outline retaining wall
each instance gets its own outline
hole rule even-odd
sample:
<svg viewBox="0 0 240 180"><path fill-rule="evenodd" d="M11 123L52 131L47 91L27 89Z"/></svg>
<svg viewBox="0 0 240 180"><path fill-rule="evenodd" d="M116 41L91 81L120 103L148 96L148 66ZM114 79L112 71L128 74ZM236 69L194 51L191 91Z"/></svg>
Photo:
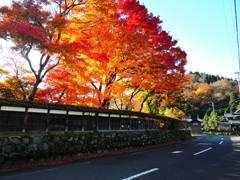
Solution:
<svg viewBox="0 0 240 180"><path fill-rule="evenodd" d="M115 132L100 132L78 133L57 134L53 134L23 135L16 135L0 136L0 167L12 166L13 165L30 163L38 161L42 161L59 159L68 157L85 155L104 152L109 152L153 145L160 144L173 141L186 140L191 138L189 131L185 131L157 130L152 131L137 131Z"/></svg>

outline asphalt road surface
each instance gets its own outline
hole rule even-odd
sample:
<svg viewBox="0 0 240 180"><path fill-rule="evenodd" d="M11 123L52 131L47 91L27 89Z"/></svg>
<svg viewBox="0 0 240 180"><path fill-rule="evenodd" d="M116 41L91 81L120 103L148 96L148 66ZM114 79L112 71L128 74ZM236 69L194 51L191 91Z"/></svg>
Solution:
<svg viewBox="0 0 240 180"><path fill-rule="evenodd" d="M77 161L70 163L61 165L45 167L29 168L17 170L0 174L0 180L81 180L145 180L236 180L240 180L240 137L232 136L198 136L197 140L187 143L154 149L141 152L129 153L121 155L111 156L88 160Z"/></svg>

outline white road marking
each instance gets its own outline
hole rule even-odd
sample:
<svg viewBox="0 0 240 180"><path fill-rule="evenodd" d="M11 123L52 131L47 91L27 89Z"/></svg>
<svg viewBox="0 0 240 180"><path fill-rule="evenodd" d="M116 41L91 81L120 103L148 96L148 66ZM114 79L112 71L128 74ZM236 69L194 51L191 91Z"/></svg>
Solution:
<svg viewBox="0 0 240 180"><path fill-rule="evenodd" d="M38 170L33 172L21 173L22 174L13 175L2 177L0 177L0 180L5 179L13 178L21 176L26 176L40 173L44 172L53 171L57 169L58 168L52 168L50 169L42 170Z"/></svg>
<svg viewBox="0 0 240 180"><path fill-rule="evenodd" d="M159 170L158 168L155 168L151 169L147 171L145 171L141 173L137 174L127 178L121 179L124 180L131 180L139 177L153 172Z"/></svg>
<svg viewBox="0 0 240 180"><path fill-rule="evenodd" d="M223 138L220 139L223 140Z"/></svg>
<svg viewBox="0 0 240 180"><path fill-rule="evenodd" d="M208 148L199 152L198 152L194 154L192 154L196 156L207 151L211 150L213 148L211 147L209 148Z"/></svg>
<svg viewBox="0 0 240 180"><path fill-rule="evenodd" d="M221 144L224 142L222 141L220 142L218 143Z"/></svg>

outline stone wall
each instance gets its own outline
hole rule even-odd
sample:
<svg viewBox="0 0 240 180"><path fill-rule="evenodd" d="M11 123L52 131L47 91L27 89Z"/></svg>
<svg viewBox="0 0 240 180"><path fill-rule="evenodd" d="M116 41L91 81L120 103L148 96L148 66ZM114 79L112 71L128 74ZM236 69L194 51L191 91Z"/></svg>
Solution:
<svg viewBox="0 0 240 180"><path fill-rule="evenodd" d="M180 131L160 130L155 131L137 131L115 132L70 133L66 134L54 134L22 135L18 135L0 136L0 167L12 166L12 165L28 163L39 161L51 160L64 158L78 155L78 156L96 153L104 152L108 152L127 149L159 144L173 141L184 140L191 138L189 131Z"/></svg>

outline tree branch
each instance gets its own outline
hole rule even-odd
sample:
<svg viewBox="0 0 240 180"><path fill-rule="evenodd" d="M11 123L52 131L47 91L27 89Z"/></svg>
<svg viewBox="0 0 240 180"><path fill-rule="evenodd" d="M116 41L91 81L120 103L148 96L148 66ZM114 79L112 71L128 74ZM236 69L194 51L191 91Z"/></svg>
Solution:
<svg viewBox="0 0 240 180"><path fill-rule="evenodd" d="M54 65L47 69L41 77L41 79L43 79L49 71L53 69L57 66L58 66L58 65L60 61L59 59L58 62Z"/></svg>
<svg viewBox="0 0 240 180"><path fill-rule="evenodd" d="M99 90L96 85L92 82L91 81L91 85L97 90Z"/></svg>
<svg viewBox="0 0 240 180"><path fill-rule="evenodd" d="M59 95L59 100L57 101L58 105L61 101L61 100L65 93L66 89L63 89L62 93Z"/></svg>
<svg viewBox="0 0 240 180"><path fill-rule="evenodd" d="M32 49L32 45L30 45L25 55L24 56L25 60L26 59L31 70L34 74L34 75L36 78L37 80L38 76L32 65L32 63L29 57L29 54Z"/></svg>
<svg viewBox="0 0 240 180"><path fill-rule="evenodd" d="M43 53L40 59L40 68L43 64L43 58L45 57L45 53L44 55Z"/></svg>
<svg viewBox="0 0 240 180"><path fill-rule="evenodd" d="M143 100L141 104L141 106L139 110L139 112L142 112L143 106L144 104L151 95L152 91L150 91Z"/></svg>
<svg viewBox="0 0 240 180"><path fill-rule="evenodd" d="M115 99L114 102L118 110L121 110L118 105Z"/></svg>
<svg viewBox="0 0 240 180"><path fill-rule="evenodd" d="M42 78L42 73L45 67L49 61L50 57L49 54L45 59L45 61L43 63L41 62L41 64L38 71L38 76L41 80ZM41 61L43 61L41 60L39 60ZM42 57L41 56L41 58L42 58ZM45 75L44 74L44 76L45 76Z"/></svg>
<svg viewBox="0 0 240 180"><path fill-rule="evenodd" d="M80 2L75 4L76 0L72 1L71 5L67 6L66 0L65 1L66 8L65 8L62 13L64 16L68 15L68 14L71 10L77 6L84 4L82 3L84 2Z"/></svg>

